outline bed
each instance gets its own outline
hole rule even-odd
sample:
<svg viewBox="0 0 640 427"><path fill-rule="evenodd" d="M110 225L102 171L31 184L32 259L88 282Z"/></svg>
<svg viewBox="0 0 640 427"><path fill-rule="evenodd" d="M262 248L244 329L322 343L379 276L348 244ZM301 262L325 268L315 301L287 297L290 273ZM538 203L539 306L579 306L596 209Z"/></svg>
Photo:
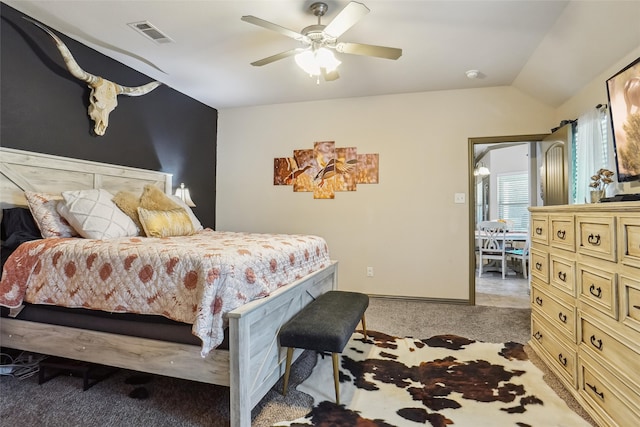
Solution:
<svg viewBox="0 0 640 427"><path fill-rule="evenodd" d="M294 277L292 283L277 287L267 295L232 309L225 314L228 345L210 349L193 343L168 341L158 337L149 338L14 318L2 318L0 322L0 342L2 346L112 366L230 387L230 413L232 426L250 426L252 409L284 373L285 352L278 346L277 337L279 327L320 294L337 287L337 262L331 260L303 277ZM138 193L147 185L153 185L169 195L172 189L171 174L9 149L0 148L0 201L2 209L26 205L24 191L58 192L65 190L105 189L113 194L122 190Z"/></svg>

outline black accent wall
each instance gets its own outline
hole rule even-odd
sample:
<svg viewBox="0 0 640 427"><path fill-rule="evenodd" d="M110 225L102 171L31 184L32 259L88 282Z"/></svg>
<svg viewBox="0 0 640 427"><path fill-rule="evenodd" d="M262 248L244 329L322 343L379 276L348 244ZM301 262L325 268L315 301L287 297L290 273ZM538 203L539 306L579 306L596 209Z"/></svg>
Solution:
<svg viewBox="0 0 640 427"><path fill-rule="evenodd" d="M22 18L23 14L2 3L0 28L1 32L0 47L1 63L0 144L5 147L173 173L174 188L183 182L189 187L192 198L197 206L194 211L205 227L215 228L216 148L217 110L163 85L148 94L136 97L118 96L118 105L109 118L109 125L104 136L96 136L93 132L93 123L87 112L90 88L69 73L52 38L36 26ZM126 86L138 86L153 81L148 77L54 30L69 49L80 66L86 71Z"/></svg>

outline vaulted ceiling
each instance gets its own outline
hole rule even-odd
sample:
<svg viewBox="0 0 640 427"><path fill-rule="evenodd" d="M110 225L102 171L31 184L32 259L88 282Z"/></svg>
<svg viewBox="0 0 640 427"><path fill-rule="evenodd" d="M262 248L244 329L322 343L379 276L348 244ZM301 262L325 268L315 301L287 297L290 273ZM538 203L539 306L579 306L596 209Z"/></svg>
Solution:
<svg viewBox="0 0 640 427"><path fill-rule="evenodd" d="M296 31L316 23L317 18L309 12L310 1L275 0L125 1L61 1L3 0L6 4L76 40L212 107L220 109L256 105L399 93L463 89L498 86L513 86L552 107L558 106L614 63L640 45L640 1L548 1L504 0L500 1L362 0L371 11L339 38L344 41L403 48L403 54L397 61L338 53L340 78L330 82L311 78L298 68L292 56L261 67L250 66L251 62L300 46L298 41L240 20L243 15L252 15ZM135 31L127 23L148 21L172 39L173 43L157 44ZM329 8L321 23L328 24L349 1L326 0ZM469 79L464 72L473 69L481 71L477 79ZM100 70L86 69L91 73L100 75ZM52 55L58 54L52 44Z"/></svg>

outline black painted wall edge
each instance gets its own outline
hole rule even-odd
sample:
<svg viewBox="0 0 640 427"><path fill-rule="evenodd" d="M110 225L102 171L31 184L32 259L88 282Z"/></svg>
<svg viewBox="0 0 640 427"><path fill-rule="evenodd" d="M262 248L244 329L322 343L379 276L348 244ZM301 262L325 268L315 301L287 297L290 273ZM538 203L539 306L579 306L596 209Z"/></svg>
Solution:
<svg viewBox="0 0 640 427"><path fill-rule="evenodd" d="M2 2L0 29L0 85L0 145L7 147L173 173L174 187L183 182L188 186L197 207L193 210L204 226L215 228L216 148L218 111L164 85L146 95L137 97L118 96L118 106L111 114L105 136L93 135L93 124L87 113L89 89L84 82L78 80L68 72L50 36L22 18L23 14ZM54 30L68 47L81 67L88 72L127 86L137 86L154 80Z"/></svg>

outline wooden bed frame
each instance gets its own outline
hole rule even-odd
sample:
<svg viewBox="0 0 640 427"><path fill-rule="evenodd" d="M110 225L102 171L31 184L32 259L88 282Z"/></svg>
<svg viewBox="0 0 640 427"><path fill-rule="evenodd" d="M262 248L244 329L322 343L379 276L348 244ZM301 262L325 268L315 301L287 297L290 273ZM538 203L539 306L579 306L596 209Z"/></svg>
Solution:
<svg viewBox="0 0 640 427"><path fill-rule="evenodd" d="M251 410L281 377L284 371L285 350L280 348L277 338L280 327L317 296L331 289L337 289L337 262L332 262L329 266L272 293L269 297L248 303L229 313L229 350L214 350L205 358L200 357L200 346L181 344L6 318L0 319L0 346L79 360L230 387L230 413L232 426L247 427L251 426ZM170 194L172 190L171 174L4 148L0 148L0 204L2 208L25 206L24 190L57 193L66 190L103 188L113 193L124 190L140 193L145 184L154 184ZM296 351L295 358L299 356L302 351Z"/></svg>

